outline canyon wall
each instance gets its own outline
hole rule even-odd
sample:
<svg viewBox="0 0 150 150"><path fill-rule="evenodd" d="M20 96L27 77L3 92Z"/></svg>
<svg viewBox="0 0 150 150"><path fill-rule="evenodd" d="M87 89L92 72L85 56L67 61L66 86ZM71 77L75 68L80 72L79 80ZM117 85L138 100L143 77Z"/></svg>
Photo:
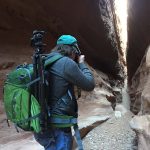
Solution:
<svg viewBox="0 0 150 150"><path fill-rule="evenodd" d="M129 84L131 80L136 71L139 66L147 48L150 43L150 20L149 22L150 14L150 1L146 0L131 0L133 1L128 1L128 43L127 60L128 72L129 80Z"/></svg>
<svg viewBox="0 0 150 150"><path fill-rule="evenodd" d="M8 54L25 54L30 57L33 52L30 46L30 39L33 30L37 29L41 29L46 31L45 41L47 44L46 48L48 52L55 44L58 37L62 34L69 34L73 35L78 39L81 50L86 55L86 59L90 65L106 73L114 78L122 78L123 75L121 71L122 67L118 62L119 57L120 53L118 48L119 42L118 40L117 42L114 20L113 5L113 1L107 0L83 0L85 1L78 0L74 1L66 0L57 1L59 0L52 1L32 0L21 1L13 0L14 1L6 0L0 0L0 16L1 20L0 25L0 52L4 54L7 51Z"/></svg>
<svg viewBox="0 0 150 150"><path fill-rule="evenodd" d="M150 19L149 21L150 15L150 1L146 0L131 0L133 1L129 1L128 14L128 46L127 59L129 86L129 92L131 99L131 111L138 115L131 120L130 124L132 128L136 131L138 138L138 150L142 150L144 149L146 150L150 149L150 133L149 135L150 127L150 46L149 48L150 42Z"/></svg>
<svg viewBox="0 0 150 150"><path fill-rule="evenodd" d="M150 109L150 93L149 95L150 87L150 47L148 47L144 56L139 67L138 68L132 79L132 80L129 92L131 99L131 109L136 115L137 113L145 115L146 114L150 114L149 107Z"/></svg>

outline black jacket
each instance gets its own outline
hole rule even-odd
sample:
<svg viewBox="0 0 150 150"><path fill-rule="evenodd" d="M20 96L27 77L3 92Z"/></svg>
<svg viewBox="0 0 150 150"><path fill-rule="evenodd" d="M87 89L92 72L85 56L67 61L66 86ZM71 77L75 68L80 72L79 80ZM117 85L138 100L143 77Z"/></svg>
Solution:
<svg viewBox="0 0 150 150"><path fill-rule="evenodd" d="M95 85L93 76L91 72L85 64L83 63L78 64L70 58L64 56L64 57L56 61L53 65L48 68L49 76L49 95L48 106L49 104L51 114L63 115L67 115L77 117L77 110L78 112L77 101L74 92L74 85L75 85L86 91L90 91L94 89ZM58 55L58 53L54 52L50 54L51 56Z"/></svg>

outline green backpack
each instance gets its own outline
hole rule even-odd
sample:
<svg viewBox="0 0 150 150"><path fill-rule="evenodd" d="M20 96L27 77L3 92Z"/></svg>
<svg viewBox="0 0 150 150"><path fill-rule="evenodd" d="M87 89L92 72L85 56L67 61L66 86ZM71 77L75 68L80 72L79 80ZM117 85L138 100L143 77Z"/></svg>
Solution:
<svg viewBox="0 0 150 150"><path fill-rule="evenodd" d="M15 125L26 131L32 131L37 132L37 133L41 131L40 121L39 117L41 112L41 108L39 104L37 99L34 97L34 93L31 93L31 85L35 83L32 81L33 71L33 66L32 64L28 64L26 65L21 65L19 66L8 74L7 78L4 85L4 105L6 113L8 120L12 121ZM49 64L50 65L62 57L61 55L58 55L54 56L52 58L46 59L44 67L46 68Z"/></svg>

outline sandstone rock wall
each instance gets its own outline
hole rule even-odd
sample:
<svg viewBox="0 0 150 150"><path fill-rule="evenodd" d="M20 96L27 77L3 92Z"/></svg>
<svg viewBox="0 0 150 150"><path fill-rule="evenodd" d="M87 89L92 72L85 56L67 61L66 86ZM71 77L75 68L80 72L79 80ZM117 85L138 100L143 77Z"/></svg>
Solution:
<svg viewBox="0 0 150 150"><path fill-rule="evenodd" d="M150 110L149 112L150 106L150 92L149 94L150 88L150 57L149 58L150 51L150 47L148 47L144 56L139 67L134 75L132 79L131 86L129 92L130 90L131 104L131 110L136 113L144 114L149 113L150 115Z"/></svg>
<svg viewBox="0 0 150 150"><path fill-rule="evenodd" d="M77 37L79 41L79 45L89 64L95 68L99 69L108 74L116 78L119 77L120 69L121 67L118 62L119 53L118 46L118 42L116 38L115 26L113 18L113 1L107 0L82 0L84 1L78 0L74 1L66 0L45 1L39 0L30 0L22 1L12 0L14 1L6 0L0 0L0 16L1 20L0 25L0 52L16 53L16 55L19 53L24 53L24 47L26 47L26 53L30 53L33 51L30 46L30 39L33 29L43 29L47 31L47 35L45 38L47 45L46 49L49 51L55 44L57 38L62 34L71 34Z"/></svg>
<svg viewBox="0 0 150 150"><path fill-rule="evenodd" d="M150 129L150 115L145 115L141 116L136 116L130 121L130 125L133 130L136 131L138 138L138 150L149 150L150 148L150 131L149 133Z"/></svg>
<svg viewBox="0 0 150 150"><path fill-rule="evenodd" d="M150 110L150 46L149 48L150 40L150 27L149 29L150 23L149 19L150 15L150 1L144 0L131 0L133 1L129 1L128 14L128 46L127 61L130 90L129 89L131 100L131 109L134 113L139 115L134 117L130 123L132 129L136 131L138 138L138 150L149 150L150 148L150 137L149 133L150 127L150 122L149 118Z"/></svg>
<svg viewBox="0 0 150 150"><path fill-rule="evenodd" d="M131 121L130 124L131 128L135 131L138 137L138 150L149 150L150 148L150 133L149 135L150 127L150 55L150 46L145 50L146 52L141 62L141 63L133 77L131 81L130 91L131 103L131 111L137 114Z"/></svg>
<svg viewBox="0 0 150 150"><path fill-rule="evenodd" d="M129 80L129 84L131 80L137 69L138 68L145 53L146 49L150 43L150 19L149 21L150 15L150 1L148 0L129 0L128 3L128 43L127 60L128 72Z"/></svg>

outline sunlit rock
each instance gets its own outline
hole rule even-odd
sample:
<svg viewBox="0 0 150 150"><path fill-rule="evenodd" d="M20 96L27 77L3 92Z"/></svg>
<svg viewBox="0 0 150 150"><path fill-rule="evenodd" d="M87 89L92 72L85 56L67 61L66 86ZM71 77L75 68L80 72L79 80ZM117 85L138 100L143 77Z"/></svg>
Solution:
<svg viewBox="0 0 150 150"><path fill-rule="evenodd" d="M126 107L121 104L117 104L115 108L115 117L118 118L122 117L122 116L128 112L129 111L125 108Z"/></svg>

